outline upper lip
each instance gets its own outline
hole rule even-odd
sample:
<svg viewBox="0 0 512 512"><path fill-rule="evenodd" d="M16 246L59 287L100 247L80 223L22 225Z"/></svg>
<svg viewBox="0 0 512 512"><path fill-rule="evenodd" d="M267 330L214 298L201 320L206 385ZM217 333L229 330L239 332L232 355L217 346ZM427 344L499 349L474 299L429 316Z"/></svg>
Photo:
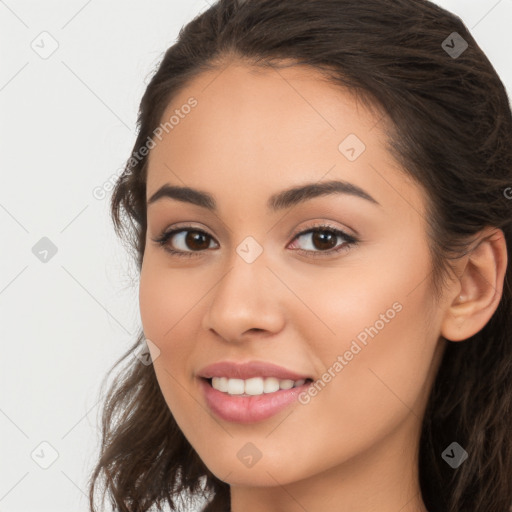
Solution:
<svg viewBox="0 0 512 512"><path fill-rule="evenodd" d="M254 377L264 377L262 378L272 377L283 380L288 379L294 381L311 378L308 376L299 374L283 367L274 364L261 361L252 361L243 363L227 361L223 361L204 366L196 375L208 379L214 377L219 377L236 378L245 380Z"/></svg>

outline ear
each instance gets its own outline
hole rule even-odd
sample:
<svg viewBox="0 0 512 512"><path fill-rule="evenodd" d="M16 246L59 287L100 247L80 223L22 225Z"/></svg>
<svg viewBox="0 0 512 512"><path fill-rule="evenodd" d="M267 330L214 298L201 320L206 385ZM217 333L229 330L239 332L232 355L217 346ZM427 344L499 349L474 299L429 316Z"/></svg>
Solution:
<svg viewBox="0 0 512 512"><path fill-rule="evenodd" d="M448 305L441 326L441 335L449 341L460 341L465 340L477 333L486 325L496 310L501 299L505 274L507 266L507 252L505 236L501 229L489 227L481 231L469 251L459 262L457 272L459 279L449 288Z"/></svg>

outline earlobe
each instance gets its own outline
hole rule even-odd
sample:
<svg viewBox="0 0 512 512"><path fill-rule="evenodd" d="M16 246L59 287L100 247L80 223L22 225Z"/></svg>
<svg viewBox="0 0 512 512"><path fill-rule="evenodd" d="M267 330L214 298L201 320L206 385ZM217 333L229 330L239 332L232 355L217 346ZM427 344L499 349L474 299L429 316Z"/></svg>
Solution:
<svg viewBox="0 0 512 512"><path fill-rule="evenodd" d="M501 299L508 258L505 237L502 230L488 227L482 230L468 253L461 262L462 266L458 271L459 279L454 285L452 291L454 296L448 304L441 327L441 335L449 341L463 341L478 333L488 322L496 310Z"/></svg>

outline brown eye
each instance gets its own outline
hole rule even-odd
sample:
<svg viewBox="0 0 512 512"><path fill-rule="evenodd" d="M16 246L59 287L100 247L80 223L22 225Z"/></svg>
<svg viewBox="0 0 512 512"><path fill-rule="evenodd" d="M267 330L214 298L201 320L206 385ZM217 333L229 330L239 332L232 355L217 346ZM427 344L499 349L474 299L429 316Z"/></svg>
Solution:
<svg viewBox="0 0 512 512"><path fill-rule="evenodd" d="M315 257L328 256L341 251L346 250L358 242L355 238L338 229L328 226L321 225L302 232L296 235L292 244L292 248L302 253ZM304 248L296 247L300 241ZM341 239L341 243L337 242Z"/></svg>
<svg viewBox="0 0 512 512"><path fill-rule="evenodd" d="M164 249L173 255L182 256L194 256L199 255L204 251L209 248L212 237L202 230L195 229L179 228L162 234L160 237L154 240L158 244L164 247Z"/></svg>
<svg viewBox="0 0 512 512"><path fill-rule="evenodd" d="M328 250L334 248L336 244L338 236L329 231L317 231L312 233L312 242L314 247L323 250Z"/></svg>
<svg viewBox="0 0 512 512"><path fill-rule="evenodd" d="M189 234L187 234L184 239L184 245L196 251L207 249L210 243L205 241L210 237L206 233L199 231L184 231Z"/></svg>

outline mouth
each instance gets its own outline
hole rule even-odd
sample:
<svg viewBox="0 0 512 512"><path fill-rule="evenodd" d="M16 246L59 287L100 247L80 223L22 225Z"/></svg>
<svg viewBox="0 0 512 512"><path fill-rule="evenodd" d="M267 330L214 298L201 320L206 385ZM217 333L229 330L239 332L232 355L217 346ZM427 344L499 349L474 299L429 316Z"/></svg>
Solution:
<svg viewBox="0 0 512 512"><path fill-rule="evenodd" d="M198 380L207 406L213 414L224 421L242 424L249 424L263 421L272 417L299 400L299 396L310 386L313 380L309 378L296 381L284 379L254 377L247 379L234 379L223 377L199 377Z"/></svg>
<svg viewBox="0 0 512 512"><path fill-rule="evenodd" d="M310 384L313 380L310 378L296 380L286 379L280 379L273 377L254 377L247 379L243 379L223 377L217 377L207 378L201 377L209 386L218 391L230 396L239 396L243 397L264 395L271 394L284 390L288 390L294 388L299 388Z"/></svg>

